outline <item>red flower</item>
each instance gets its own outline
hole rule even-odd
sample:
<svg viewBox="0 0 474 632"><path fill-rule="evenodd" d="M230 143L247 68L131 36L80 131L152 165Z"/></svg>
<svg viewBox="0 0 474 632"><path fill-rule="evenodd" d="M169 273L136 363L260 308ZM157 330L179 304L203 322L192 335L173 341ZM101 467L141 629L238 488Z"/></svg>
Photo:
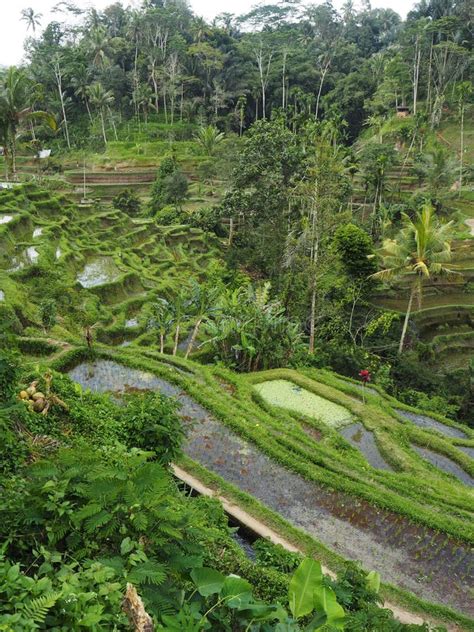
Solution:
<svg viewBox="0 0 474 632"><path fill-rule="evenodd" d="M359 375L364 383L370 382L371 380L371 375L369 371L365 369L359 371Z"/></svg>

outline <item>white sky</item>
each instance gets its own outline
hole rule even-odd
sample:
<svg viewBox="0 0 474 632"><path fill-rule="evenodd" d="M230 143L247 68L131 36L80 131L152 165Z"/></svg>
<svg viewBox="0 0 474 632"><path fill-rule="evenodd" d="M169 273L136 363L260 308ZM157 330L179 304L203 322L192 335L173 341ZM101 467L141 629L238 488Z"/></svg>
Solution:
<svg viewBox="0 0 474 632"><path fill-rule="evenodd" d="M41 23L42 28L51 20L61 21L64 14L58 13L51 13L51 8L56 5L59 0L0 0L0 65L8 65L20 63L23 55L23 41L27 35L26 24L20 20L20 13L23 8L32 7L35 11L43 15ZM189 0L195 14L201 15L210 20L218 14L225 12L239 14L246 12L258 2L255 0ZM391 8L404 17L414 4L414 0L372 0L372 8L382 7ZM93 6L101 10L114 2L114 0L73 0L74 4L82 9ZM137 0L123 0L123 5L134 4L142 4ZM341 7L344 0L335 0L335 7ZM313 3L318 4L318 0Z"/></svg>

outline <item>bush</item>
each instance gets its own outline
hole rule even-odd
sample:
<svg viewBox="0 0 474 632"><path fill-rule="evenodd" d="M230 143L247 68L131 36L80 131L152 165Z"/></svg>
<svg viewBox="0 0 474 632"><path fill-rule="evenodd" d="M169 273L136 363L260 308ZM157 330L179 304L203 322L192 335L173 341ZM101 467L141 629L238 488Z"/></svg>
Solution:
<svg viewBox="0 0 474 632"><path fill-rule="evenodd" d="M126 397L126 406L123 410L121 417L125 442L128 446L141 448L147 450L153 450L158 461L163 464L168 464L180 455L182 442L185 435L183 426L177 412L179 404L174 400L159 393L148 392L141 396L133 395Z"/></svg>
<svg viewBox="0 0 474 632"><path fill-rule="evenodd" d="M135 192L130 189L125 189L115 197L112 201L114 208L118 209L131 216L138 215L140 211L141 207L141 202L138 196Z"/></svg>
<svg viewBox="0 0 474 632"><path fill-rule="evenodd" d="M271 541L261 538L255 541L252 546L256 554L257 562L262 566L272 568L283 573L292 573L298 566L303 559L300 554L288 551L280 544L275 545Z"/></svg>
<svg viewBox="0 0 474 632"><path fill-rule="evenodd" d="M155 181L152 188L150 206L151 211L154 215L161 210L164 206L172 204L176 206L180 206L183 200L186 198L188 189L188 181L174 158L166 158L161 164Z"/></svg>

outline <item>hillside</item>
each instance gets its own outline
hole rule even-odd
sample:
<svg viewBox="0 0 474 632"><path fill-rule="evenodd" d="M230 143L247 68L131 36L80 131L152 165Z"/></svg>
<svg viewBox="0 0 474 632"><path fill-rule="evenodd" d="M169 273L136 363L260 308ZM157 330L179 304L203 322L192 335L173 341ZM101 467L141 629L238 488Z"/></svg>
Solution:
<svg viewBox="0 0 474 632"><path fill-rule="evenodd" d="M148 0L128 6L116 2L104 8L44 1L44 16L31 6L17 14L28 32L21 64L0 69L0 338L0 631L24 632L72 630L134 632L474 632L472 589L474 577L474 109L472 13L468 0L427 0L414 5L404 19L388 5L283 2L259 5L243 16L224 13L208 23L184 0Z"/></svg>

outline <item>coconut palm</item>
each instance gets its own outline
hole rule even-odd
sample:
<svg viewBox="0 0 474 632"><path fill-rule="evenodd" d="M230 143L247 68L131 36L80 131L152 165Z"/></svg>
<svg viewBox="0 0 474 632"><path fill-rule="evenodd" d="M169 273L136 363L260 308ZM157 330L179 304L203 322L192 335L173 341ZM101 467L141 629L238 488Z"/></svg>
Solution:
<svg viewBox="0 0 474 632"><path fill-rule="evenodd" d="M114 101L114 96L112 91L104 89L103 85L99 82L95 82L89 86L88 91L89 98L91 102L98 110L100 117L104 142L107 144L107 139L105 127L105 120L104 113Z"/></svg>
<svg viewBox="0 0 474 632"><path fill-rule="evenodd" d="M33 111L31 105L31 97L34 92L32 84L23 70L17 68L12 66L8 70L2 85L0 87L0 121L1 135L5 143L6 148L10 155L10 171L14 177L16 173L16 142L19 127L23 121L35 119L42 120L52 129L56 129L56 121L52 115L43 111Z"/></svg>
<svg viewBox="0 0 474 632"><path fill-rule="evenodd" d="M32 30L35 34L36 29L39 25L42 17L42 13L36 13L32 7L22 9L20 19L27 24L27 30Z"/></svg>
<svg viewBox="0 0 474 632"><path fill-rule="evenodd" d="M99 67L103 67L107 65L109 61L107 56L108 40L106 30L100 26L98 27L94 27L90 32L87 38L86 43L87 49L92 58L93 65Z"/></svg>
<svg viewBox="0 0 474 632"><path fill-rule="evenodd" d="M90 76L88 68L85 66L80 66L75 72L75 73L71 78L71 85L74 90L74 94L82 100L85 104L89 119L92 124L92 115L90 109L88 95L88 89L90 85Z"/></svg>
<svg viewBox="0 0 474 632"><path fill-rule="evenodd" d="M201 127L198 132L195 136L195 139L203 149L206 155L211 156L214 154L219 144L220 144L224 141L225 135L214 126L210 125L209 126Z"/></svg>
<svg viewBox="0 0 474 632"><path fill-rule="evenodd" d="M442 224L437 220L431 205L425 204L413 220L404 213L403 218L404 225L395 239L388 239L384 241L381 251L384 269L370 276L384 280L395 278L408 277L411 281L410 293L400 340L398 352L402 353L414 298L417 297L420 307L422 299L423 283L433 275L451 275L458 274L444 265L451 261L451 245L453 222Z"/></svg>

